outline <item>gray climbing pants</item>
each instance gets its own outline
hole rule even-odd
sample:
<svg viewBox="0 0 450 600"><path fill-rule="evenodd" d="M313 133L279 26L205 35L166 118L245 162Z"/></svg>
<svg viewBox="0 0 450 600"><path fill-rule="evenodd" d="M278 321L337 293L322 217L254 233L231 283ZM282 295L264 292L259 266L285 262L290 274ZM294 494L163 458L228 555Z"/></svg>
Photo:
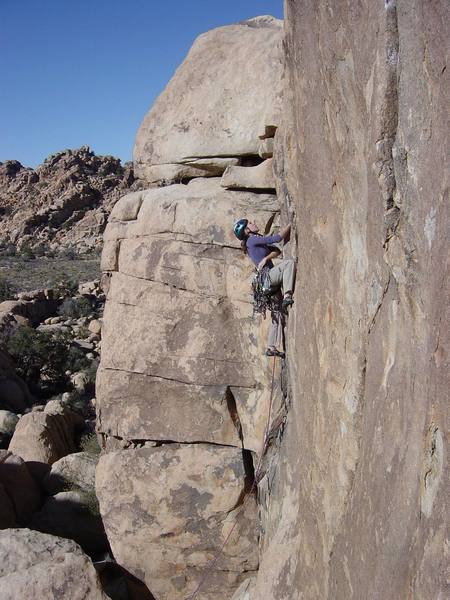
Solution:
<svg viewBox="0 0 450 600"><path fill-rule="evenodd" d="M295 280L295 264L293 259L286 259L270 269L269 273L272 289L282 288L283 293L289 292L293 292ZM268 347L275 347L279 348L282 342L282 331L281 314L274 314L271 318L272 320L268 337Z"/></svg>
<svg viewBox="0 0 450 600"><path fill-rule="evenodd" d="M293 259L286 259L270 269L269 276L272 288L282 288L284 295L288 292L293 292L295 280L295 264Z"/></svg>

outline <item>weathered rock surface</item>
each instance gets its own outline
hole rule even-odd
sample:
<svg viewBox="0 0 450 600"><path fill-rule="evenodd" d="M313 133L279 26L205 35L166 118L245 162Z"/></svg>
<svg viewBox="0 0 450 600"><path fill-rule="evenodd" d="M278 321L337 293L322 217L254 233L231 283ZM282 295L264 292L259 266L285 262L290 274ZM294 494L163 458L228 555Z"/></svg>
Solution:
<svg viewBox="0 0 450 600"><path fill-rule="evenodd" d="M231 166L226 169L221 179L221 186L230 189L260 189L264 190L275 189L275 180L273 170L273 159L263 161L260 165L252 167Z"/></svg>
<svg viewBox="0 0 450 600"><path fill-rule="evenodd" d="M26 529L8 529L0 532L0 583L2 600L15 600L22 598L54 599L59 598L91 600L106 600L107 598L102 591L96 572L90 560L75 542Z"/></svg>
<svg viewBox="0 0 450 600"><path fill-rule="evenodd" d="M65 247L76 248L80 253L101 247L101 237L109 213L113 204L126 189L136 185L131 164L122 166L119 159L109 156L97 156L86 146L75 150L66 150L50 156L35 170L24 167L17 161L7 161L0 164L0 239L3 244L13 244L19 249L25 245L43 251L61 249Z"/></svg>
<svg viewBox="0 0 450 600"><path fill-rule="evenodd" d="M255 519L256 506L252 496L242 508L243 492L249 484L249 475L244 468L241 449L200 444L168 444L160 447L112 452L101 456L96 475L96 486L105 527L116 560L144 582L159 600L182 600L193 592L210 560L214 558L233 526L237 523L217 565L202 588L201 597L207 600L230 597L238 584L257 568L257 527Z"/></svg>
<svg viewBox="0 0 450 600"><path fill-rule="evenodd" d="M281 56L282 21L269 17L258 17L234 25L218 28L203 34L197 38L187 57L145 118L137 134L134 155L135 171L139 177L149 182L156 179L154 165L161 165L163 170L179 163L183 165L196 158L224 158L258 154L259 136L266 126L277 126L282 71ZM157 176L165 177L162 170Z"/></svg>
<svg viewBox="0 0 450 600"><path fill-rule="evenodd" d="M127 439L171 440L181 442L206 441L259 449L267 411L268 365L262 356L264 340L258 340L258 323L252 319L249 288L252 266L238 249L230 225L243 214L252 214L262 225L271 222L278 206L270 194L239 193L222 190L219 179L195 179L190 184L156 188L122 198L113 209L105 235L107 243L118 243L117 259L112 273L104 315L101 365L97 380L98 428L105 434Z"/></svg>
<svg viewBox="0 0 450 600"><path fill-rule="evenodd" d="M108 544L93 488L89 491L73 490L60 492L47 499L41 510L34 515L30 523L31 528L45 533L70 539L80 544L84 551L92 555L108 550Z"/></svg>
<svg viewBox="0 0 450 600"><path fill-rule="evenodd" d="M33 513L38 510L41 504L41 495L39 490L24 461L18 456L13 455L10 451L0 450L0 485L2 489L2 500L1 504L2 524L1 528L11 526L27 524ZM11 510L14 517L13 523L9 525L3 521L4 511L11 514ZM9 517L5 521L10 521Z"/></svg>
<svg viewBox="0 0 450 600"><path fill-rule="evenodd" d="M50 471L44 480L43 484L48 493L52 495L65 491L69 488L76 488L86 492L93 491L95 484L95 470L99 456L85 452L79 452L70 454L53 463Z"/></svg>
<svg viewBox="0 0 450 600"><path fill-rule="evenodd" d="M9 411L4 410L0 410L0 448L7 448L10 440L14 432L16 426L18 422L19 418L16 414Z"/></svg>
<svg viewBox="0 0 450 600"><path fill-rule="evenodd" d="M215 157L210 158L188 159L182 164L158 164L145 167L145 178L148 183L179 183L183 180L199 177L214 177L221 176L228 167L239 163L239 159L230 157L225 158Z"/></svg>
<svg viewBox="0 0 450 600"><path fill-rule="evenodd" d="M250 600L400 598L430 599L447 597L445 533L448 520L448 489L444 474L449 449L445 442L449 363L448 233L450 224L448 196L448 126L446 112L449 102L448 35L449 3L413 1L318 4L312 1L287 3L287 97L284 132L277 139L278 190L298 233L298 245L292 249L299 261L295 304L290 313L287 336L291 409L287 419L285 435L265 480L267 489L260 571L250 594Z"/></svg>

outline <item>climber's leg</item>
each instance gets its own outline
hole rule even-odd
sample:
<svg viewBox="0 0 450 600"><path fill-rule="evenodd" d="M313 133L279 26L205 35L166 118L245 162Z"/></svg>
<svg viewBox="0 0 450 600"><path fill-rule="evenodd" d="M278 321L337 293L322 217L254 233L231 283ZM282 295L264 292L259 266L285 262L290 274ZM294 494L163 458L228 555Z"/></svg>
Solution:
<svg viewBox="0 0 450 600"><path fill-rule="evenodd" d="M292 294L294 289L295 279L295 264L293 259L287 259L282 262L283 266L282 285L284 294Z"/></svg>
<svg viewBox="0 0 450 600"><path fill-rule="evenodd" d="M284 297L283 306L288 306L293 304L292 294L293 292L295 281L295 263L293 259L286 259L271 269L270 268L269 274L270 280L273 287L282 287Z"/></svg>
<svg viewBox="0 0 450 600"><path fill-rule="evenodd" d="M277 348L279 341L279 321L276 314L274 312L271 317L271 323L268 338L268 348Z"/></svg>

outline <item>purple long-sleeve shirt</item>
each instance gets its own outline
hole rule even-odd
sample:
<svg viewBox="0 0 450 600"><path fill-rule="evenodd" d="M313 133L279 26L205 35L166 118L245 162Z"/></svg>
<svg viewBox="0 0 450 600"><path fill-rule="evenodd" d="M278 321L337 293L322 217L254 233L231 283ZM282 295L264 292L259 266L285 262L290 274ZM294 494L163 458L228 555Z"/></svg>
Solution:
<svg viewBox="0 0 450 600"><path fill-rule="evenodd" d="M253 234L248 237L246 244L247 250L249 256L256 266L258 266L259 262L268 255L272 250L268 247L272 244L279 243L282 239L281 235L277 234L272 236L262 236ZM271 260L267 264L270 268L274 265Z"/></svg>

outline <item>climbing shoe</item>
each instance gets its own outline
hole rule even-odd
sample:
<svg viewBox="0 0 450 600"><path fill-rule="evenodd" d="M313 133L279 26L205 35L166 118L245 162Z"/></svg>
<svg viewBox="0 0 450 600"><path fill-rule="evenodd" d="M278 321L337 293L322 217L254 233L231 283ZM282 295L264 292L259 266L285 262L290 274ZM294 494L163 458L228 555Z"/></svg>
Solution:
<svg viewBox="0 0 450 600"><path fill-rule="evenodd" d="M283 299L282 303L282 307L283 309L293 305L294 301L291 295L286 295Z"/></svg>
<svg viewBox="0 0 450 600"><path fill-rule="evenodd" d="M280 351L276 349L268 348L265 353L266 356L271 357L278 357L284 359L285 357L285 353Z"/></svg>

